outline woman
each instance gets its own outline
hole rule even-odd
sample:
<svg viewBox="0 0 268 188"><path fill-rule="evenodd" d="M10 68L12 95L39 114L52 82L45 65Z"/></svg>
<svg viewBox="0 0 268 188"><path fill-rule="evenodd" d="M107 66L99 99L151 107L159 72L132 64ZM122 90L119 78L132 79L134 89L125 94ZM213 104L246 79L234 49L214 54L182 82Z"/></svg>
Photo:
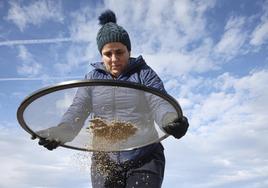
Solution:
<svg viewBox="0 0 268 188"><path fill-rule="evenodd" d="M161 187L164 175L165 161L163 147L161 143L155 143L147 146L129 151L113 152L94 152L92 158L91 175L92 185L94 188L111 187L149 187L154 188ZM158 89L162 92L166 92L161 80L155 72L149 67L141 56L134 58L130 57L131 47L131 43L127 31L116 23L116 19L115 15L112 11L108 10L100 15L99 19L101 26L97 35L97 45L102 58L102 62L91 64L95 69L86 75L86 79L106 79L119 80L133 82ZM90 104L86 104L89 98L87 89L80 89L77 93L72 105L64 115L62 119L62 124L75 120L74 124L81 127L89 113L84 113L87 106L94 106L91 100ZM170 134L179 139L186 134L189 125L186 117L175 119L164 127L165 131ZM55 149L60 143L56 141L51 141L44 139L40 139L39 144L50 150ZM98 116L106 116L99 111ZM76 119L72 117L80 117Z"/></svg>

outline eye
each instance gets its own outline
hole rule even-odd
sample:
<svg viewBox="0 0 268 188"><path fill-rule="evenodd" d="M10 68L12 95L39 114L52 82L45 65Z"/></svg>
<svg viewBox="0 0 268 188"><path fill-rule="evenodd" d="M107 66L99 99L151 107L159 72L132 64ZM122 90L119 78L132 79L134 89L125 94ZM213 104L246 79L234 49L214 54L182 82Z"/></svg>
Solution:
<svg viewBox="0 0 268 188"><path fill-rule="evenodd" d="M116 53L116 55L123 55L124 53L124 51L122 50L117 50Z"/></svg>
<svg viewBox="0 0 268 188"><path fill-rule="evenodd" d="M111 57L112 53L110 52L104 52L103 55L109 57Z"/></svg>

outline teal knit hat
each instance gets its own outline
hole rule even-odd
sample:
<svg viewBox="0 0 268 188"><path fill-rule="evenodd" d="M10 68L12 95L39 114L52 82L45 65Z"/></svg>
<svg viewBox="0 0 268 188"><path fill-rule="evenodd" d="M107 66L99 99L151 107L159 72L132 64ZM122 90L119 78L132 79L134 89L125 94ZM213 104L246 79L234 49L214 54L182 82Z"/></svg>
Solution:
<svg viewBox="0 0 268 188"><path fill-rule="evenodd" d="M97 34L96 41L97 39L98 50L101 52L102 49L105 44L113 42L119 42L123 44L127 47L128 51L131 51L131 44L129 36L126 30L122 27L116 24L116 17L114 13L110 10L106 10L106 11L102 13L99 17L99 24L102 25Z"/></svg>

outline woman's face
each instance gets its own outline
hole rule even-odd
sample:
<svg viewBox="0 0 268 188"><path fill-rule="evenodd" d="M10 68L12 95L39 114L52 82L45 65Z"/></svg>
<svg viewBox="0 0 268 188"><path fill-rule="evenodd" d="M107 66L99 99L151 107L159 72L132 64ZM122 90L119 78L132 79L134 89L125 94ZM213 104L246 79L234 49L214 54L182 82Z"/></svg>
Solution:
<svg viewBox="0 0 268 188"><path fill-rule="evenodd" d="M119 42L111 42L113 43L108 43L103 47L101 52L103 61L107 71L111 73L114 77L118 77L126 68L128 64L128 62L130 55L129 51L128 51L126 46Z"/></svg>

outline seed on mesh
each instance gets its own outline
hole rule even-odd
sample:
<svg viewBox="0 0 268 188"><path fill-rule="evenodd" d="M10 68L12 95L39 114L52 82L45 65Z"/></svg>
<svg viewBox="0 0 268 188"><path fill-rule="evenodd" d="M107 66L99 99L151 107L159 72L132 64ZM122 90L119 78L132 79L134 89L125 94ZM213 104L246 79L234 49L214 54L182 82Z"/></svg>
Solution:
<svg viewBox="0 0 268 188"><path fill-rule="evenodd" d="M90 121L89 129L93 132L93 136L96 137L98 137L106 140L110 142L111 143L116 143L116 142L128 139L128 138L136 133L137 129L137 127L133 124L129 122L123 121L114 120L110 122L108 122L100 118L95 118Z"/></svg>
<svg viewBox="0 0 268 188"><path fill-rule="evenodd" d="M92 146L96 150L94 153L94 163L95 169L97 174L102 176L109 177L109 175L115 172L119 165L110 159L108 153L102 151L111 150L109 149L118 150L120 147L120 143L125 141L136 133L138 129L135 125L130 122L114 120L110 121L110 122L101 118L95 118L90 121L90 125L85 129L93 136L92 139L93 141L86 145L90 150ZM84 158L88 158L88 161L92 157L85 155ZM81 158L76 158L83 163L85 163Z"/></svg>

